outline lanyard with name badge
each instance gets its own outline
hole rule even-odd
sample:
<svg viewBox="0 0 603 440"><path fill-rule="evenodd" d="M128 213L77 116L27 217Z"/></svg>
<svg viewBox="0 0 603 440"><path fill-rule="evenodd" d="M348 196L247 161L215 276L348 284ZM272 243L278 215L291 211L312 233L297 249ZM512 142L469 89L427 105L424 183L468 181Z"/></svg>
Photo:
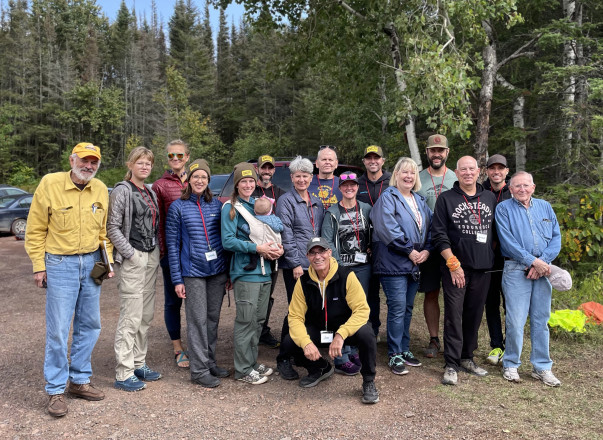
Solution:
<svg viewBox="0 0 603 440"><path fill-rule="evenodd" d="M358 244L360 251L355 253L355 257L354 262L359 263L367 263L367 254L362 252L361 251L361 247L359 229L359 209L357 201L356 203L356 224L354 224L354 221L345 206L341 205L344 209L352 225L352 228L356 236Z"/></svg>
<svg viewBox="0 0 603 440"><path fill-rule="evenodd" d="M198 196L197 201L197 203L201 217L206 238L208 246L209 251L205 253L206 260L209 262L210 261L217 259L217 254L215 250L212 250L206 227L203 214L200 205L199 200L200 196Z"/></svg>
<svg viewBox="0 0 603 440"><path fill-rule="evenodd" d="M320 280L318 282L320 291L323 295L324 299L323 303L325 312L325 330L320 332L321 339L321 343L331 343L333 340L333 332L328 330L328 323L327 304L326 283L326 279L321 286Z"/></svg>
<svg viewBox="0 0 603 440"><path fill-rule="evenodd" d="M476 214L471 205L468 201L464 195L463 196L469 208L475 217L476 216L478 219L478 225L482 226L481 225L481 219L480 202L480 198L478 197L477 205L477 209L478 213ZM479 232L480 231L476 232L476 241L479 243L486 243L487 241L487 233Z"/></svg>
<svg viewBox="0 0 603 440"><path fill-rule="evenodd" d="M131 179L130 181L137 189L141 195L145 203L149 208L151 212L152 216L152 226L155 231L155 224L156 220L157 208L154 203L151 196L148 192L146 186L143 187L145 192L143 193L139 187ZM151 245L155 247L155 236L153 236ZM148 195L149 199L148 202L145 196L145 193Z"/></svg>

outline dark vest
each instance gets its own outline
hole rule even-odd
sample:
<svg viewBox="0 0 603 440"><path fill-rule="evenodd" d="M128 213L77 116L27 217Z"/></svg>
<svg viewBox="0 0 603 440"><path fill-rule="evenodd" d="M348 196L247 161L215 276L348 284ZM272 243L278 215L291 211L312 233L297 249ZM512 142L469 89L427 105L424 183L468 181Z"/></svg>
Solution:
<svg viewBox="0 0 603 440"><path fill-rule="evenodd" d="M347 277L352 271L344 266L339 266L336 272L329 282L326 289L327 307L328 330L335 332L350 318L352 312L347 303L346 298L346 287ZM325 311L322 306L323 301L318 283L311 279L307 271L300 279L307 307L305 318L305 322L306 326L318 328L325 331Z"/></svg>

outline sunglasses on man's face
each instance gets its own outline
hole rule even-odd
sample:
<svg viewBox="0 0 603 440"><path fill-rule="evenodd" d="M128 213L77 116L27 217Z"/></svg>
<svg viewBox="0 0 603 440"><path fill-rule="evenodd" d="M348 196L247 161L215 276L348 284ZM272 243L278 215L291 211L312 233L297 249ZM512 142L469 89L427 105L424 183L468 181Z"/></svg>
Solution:
<svg viewBox="0 0 603 440"><path fill-rule="evenodd" d="M334 151L337 151L337 147L336 146L328 145L320 145L319 148L319 150L328 149L330 149Z"/></svg>
<svg viewBox="0 0 603 440"><path fill-rule="evenodd" d="M176 158L179 160L183 160L185 155L185 153L169 153L168 152L167 157L170 161Z"/></svg>
<svg viewBox="0 0 603 440"><path fill-rule="evenodd" d="M352 173L348 174L344 174L340 175L340 180L344 181L347 180L354 180L358 177L357 176L355 173Z"/></svg>

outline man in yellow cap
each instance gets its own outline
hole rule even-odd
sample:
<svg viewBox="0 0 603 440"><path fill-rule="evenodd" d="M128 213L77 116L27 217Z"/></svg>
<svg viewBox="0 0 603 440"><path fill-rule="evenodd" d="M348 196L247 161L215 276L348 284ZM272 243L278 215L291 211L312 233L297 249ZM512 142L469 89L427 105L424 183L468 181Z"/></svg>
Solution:
<svg viewBox="0 0 603 440"><path fill-rule="evenodd" d="M87 141L75 146L69 159L72 171L54 173L44 176L35 192L29 214L25 242L25 248L33 264L34 280L37 286L46 289L46 341L44 367L46 390L50 397L47 407L48 413L55 417L64 416L69 411L64 396L65 388L73 396L95 401L104 399L104 394L90 384L91 369L91 355L100 333L100 287L90 275L96 263L101 261L101 245L105 242L108 258L112 263L112 246L106 238L106 224L108 208L108 188L99 180L94 178L101 161L100 149ZM72 323L74 328L69 360L67 355L69 332ZM114 272L109 272L107 276L112 277Z"/></svg>

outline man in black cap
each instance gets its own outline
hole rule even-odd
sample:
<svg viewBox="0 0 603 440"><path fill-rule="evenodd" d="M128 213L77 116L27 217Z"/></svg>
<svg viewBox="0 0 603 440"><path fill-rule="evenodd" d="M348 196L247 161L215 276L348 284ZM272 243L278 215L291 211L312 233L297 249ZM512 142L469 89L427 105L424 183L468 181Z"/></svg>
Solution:
<svg viewBox="0 0 603 440"><path fill-rule="evenodd" d="M500 251L500 246L495 246L495 257L488 294L485 306L487 323L490 337L490 344L492 349L486 359L489 364L496 365L503 360L504 349L504 341L500 313L501 297L503 298L502 305L505 310L504 298L502 295L502 270L504 266L504 260ZM483 183L484 189L491 191L496 197L496 205L504 200L511 199L511 194L509 190L507 175L509 171L506 158L503 155L495 154L488 159L486 172L488 177Z"/></svg>
<svg viewBox="0 0 603 440"><path fill-rule="evenodd" d="M340 356L344 343L357 346L362 364L361 372L363 379L363 403L378 403L379 395L374 383L376 362L376 343L372 329L368 323L369 309L363 289L354 273L348 268L338 265L326 240L321 237L314 237L307 243L307 254L310 264L308 272L301 276L296 283L289 308L289 333L282 341L282 351L294 357L296 365L305 367L309 374L300 380L299 385L306 388L313 387L333 374L334 368L320 353L318 346L328 347L330 357L334 358ZM296 378L296 374L289 377Z"/></svg>
<svg viewBox="0 0 603 440"><path fill-rule="evenodd" d="M359 187L357 195L358 200L368 204L372 207L380 196L383 190L389 186L389 181L391 178L391 173L383 170L385 159L382 147L374 145L370 145L364 149L363 163L366 169L366 173L359 177L358 181ZM380 279L378 275L372 275L367 294L367 299L370 309L370 313L369 320L371 323L375 336L378 336L381 323L379 318L380 314Z"/></svg>
<svg viewBox="0 0 603 440"><path fill-rule="evenodd" d="M274 158L269 155L261 155L258 159L257 165L258 183L252 195L255 199L263 197L267 197L273 201L274 208L276 208L277 201L280 196L286 192L272 182L272 178L275 172ZM274 302L273 294L276 284L278 276L278 271L274 271L271 276L272 282L266 318L263 325L259 341L259 344L265 345L271 348L275 348L279 347L280 343L271 333L270 328L268 324L271 312Z"/></svg>

